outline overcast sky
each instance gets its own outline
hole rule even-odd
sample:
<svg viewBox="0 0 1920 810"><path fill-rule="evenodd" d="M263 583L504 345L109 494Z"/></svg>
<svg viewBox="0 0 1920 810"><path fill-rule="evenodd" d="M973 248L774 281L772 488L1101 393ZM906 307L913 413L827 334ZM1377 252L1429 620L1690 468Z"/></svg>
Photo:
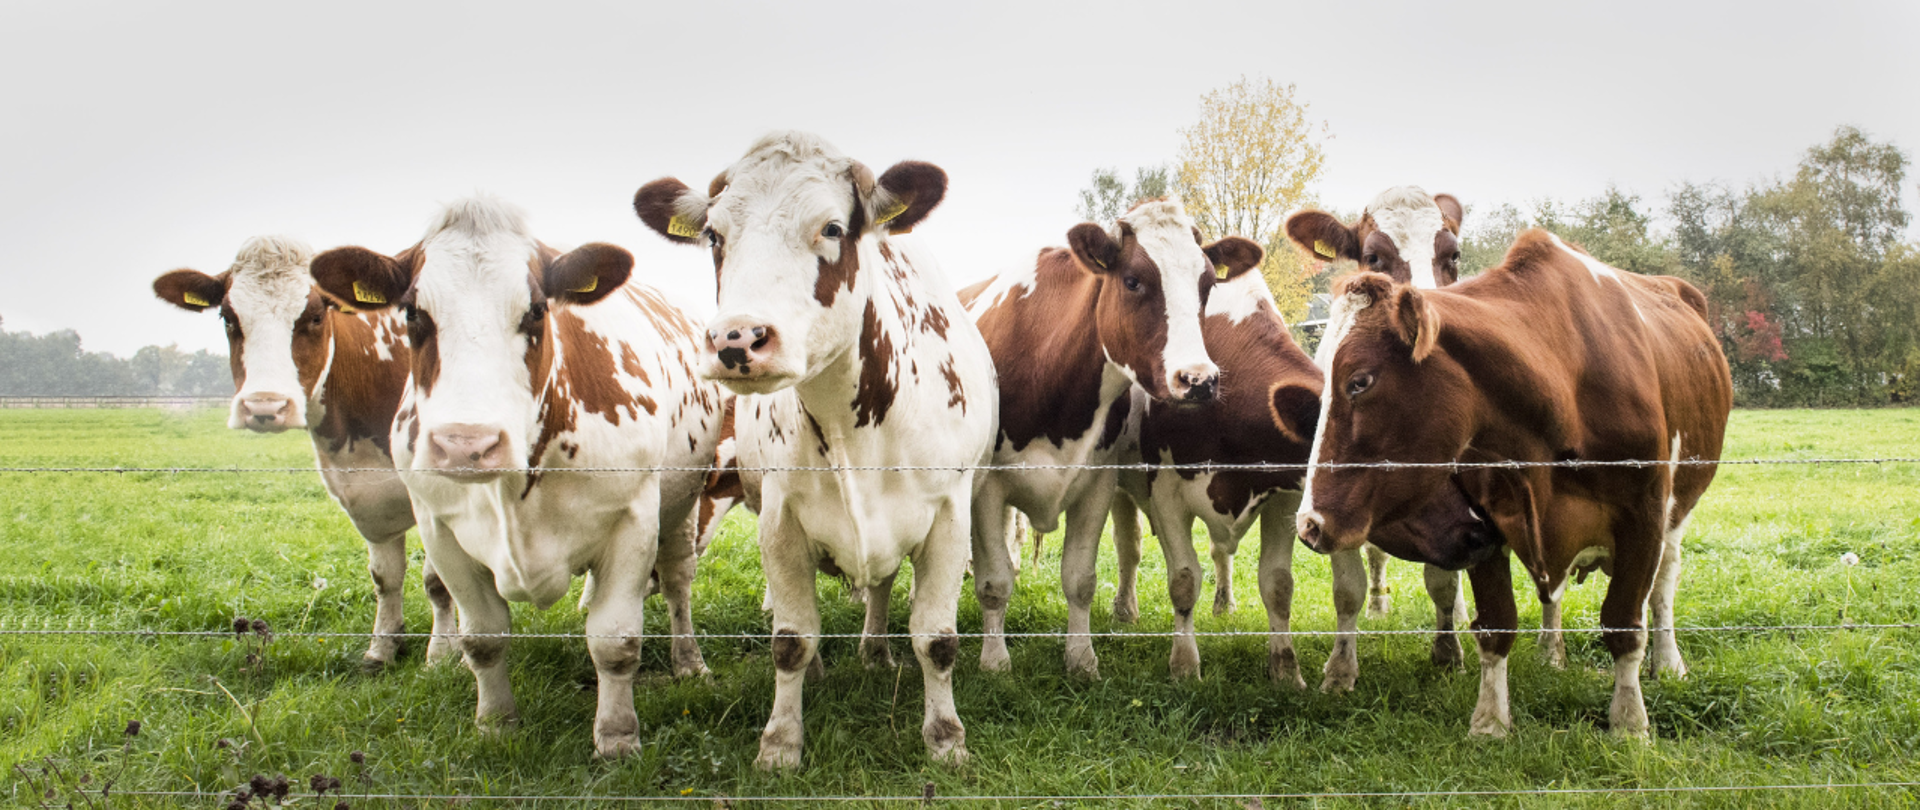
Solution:
<svg viewBox="0 0 1920 810"><path fill-rule="evenodd" d="M706 251L668 246L633 217L630 196L645 181L672 174L699 188L766 130L814 130L878 171L904 158L934 161L950 173L948 200L917 232L958 285L1005 269L1062 240L1091 169L1168 162L1203 93L1245 76L1290 82L1332 133L1319 199L1350 211L1387 186L1410 183L1458 195L1471 206L1593 196L1612 183L1657 201L1679 180L1747 182L1788 173L1804 151L1847 123L1914 153L1920 135L1920 2L1609 2L1578 11L1560 3L1099 3L551 3L33 3L7 0L0 11L0 315L8 331L78 329L90 349L126 354L150 342L226 351L215 317L182 313L152 298L150 279L176 266L222 272L244 238L265 232L297 235L320 249L354 243L393 253L415 242L438 204L482 189L521 204L548 243L617 242L637 254L636 276L698 307L712 307L712 270Z"/></svg>

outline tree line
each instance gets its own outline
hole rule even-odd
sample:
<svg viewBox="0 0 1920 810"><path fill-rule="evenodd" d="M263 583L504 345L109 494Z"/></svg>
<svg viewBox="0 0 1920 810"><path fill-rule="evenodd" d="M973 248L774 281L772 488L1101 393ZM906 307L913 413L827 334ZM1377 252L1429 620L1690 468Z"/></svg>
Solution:
<svg viewBox="0 0 1920 810"><path fill-rule="evenodd" d="M1709 301L1709 320L1732 366L1737 405L1752 407L1850 407L1913 403L1920 398L1920 244L1905 238L1911 218L1901 197L1910 161L1904 150L1842 125L1829 141L1810 147L1790 176L1740 184L1684 181L1656 202L1611 186L1598 197L1568 202L1543 198L1530 204L1468 205L1460 268L1469 275L1499 264L1518 232L1534 226L1551 231L1621 270L1682 277L1702 289ZM1178 192L1209 239L1231 234L1253 238L1268 249L1261 270L1289 324L1305 320L1313 294L1326 292L1333 278L1353 269L1352 263L1326 264L1293 248L1280 228L1287 213L1313 204L1352 222L1359 214L1319 205L1312 188L1325 169L1326 123L1313 121L1292 85L1243 79L1201 97L1199 121L1187 129L1173 163L1137 169L1130 185L1116 168L1097 169L1075 208L1082 218L1109 224L1138 200Z"/></svg>
<svg viewBox="0 0 1920 810"><path fill-rule="evenodd" d="M85 352L80 335L71 329L40 335L4 330L4 321L0 319L0 396L88 397L111 396L230 396L234 390L227 357L202 350L188 354L175 345L142 347L131 358L121 358L105 352Z"/></svg>

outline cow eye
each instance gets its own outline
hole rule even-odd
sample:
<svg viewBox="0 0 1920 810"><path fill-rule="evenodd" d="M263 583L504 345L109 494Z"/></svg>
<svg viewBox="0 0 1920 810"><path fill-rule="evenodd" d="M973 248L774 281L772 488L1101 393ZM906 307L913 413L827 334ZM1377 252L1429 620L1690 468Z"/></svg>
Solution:
<svg viewBox="0 0 1920 810"><path fill-rule="evenodd" d="M1123 284L1128 291L1137 292L1141 289L1141 282L1138 277L1130 276L1125 276L1123 279Z"/></svg>
<svg viewBox="0 0 1920 810"><path fill-rule="evenodd" d="M840 224L836 223L829 223L821 230L821 237L829 239L838 239L844 237L844 230Z"/></svg>
<svg viewBox="0 0 1920 810"><path fill-rule="evenodd" d="M1380 258L1378 254L1369 254L1364 257L1366 263L1370 266L1377 266L1380 262Z"/></svg>
<svg viewBox="0 0 1920 810"><path fill-rule="evenodd" d="M1346 393L1349 398L1355 398L1370 388L1376 380L1373 374L1366 372L1360 372L1349 378L1346 387Z"/></svg>
<svg viewBox="0 0 1920 810"><path fill-rule="evenodd" d="M703 233L709 243L710 247L718 248L722 241L720 236L710 227L703 228Z"/></svg>

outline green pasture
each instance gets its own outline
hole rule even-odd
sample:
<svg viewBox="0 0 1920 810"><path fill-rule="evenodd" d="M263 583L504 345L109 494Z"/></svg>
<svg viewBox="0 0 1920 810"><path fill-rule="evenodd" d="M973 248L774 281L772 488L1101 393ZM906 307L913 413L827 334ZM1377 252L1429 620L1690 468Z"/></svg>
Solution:
<svg viewBox="0 0 1920 810"><path fill-rule="evenodd" d="M1259 636L1201 638L1202 680L1170 682L1165 637L1097 639L1103 681L1067 678L1059 639L1012 639L1013 673L980 674L977 641L964 645L955 692L973 763L955 771L928 763L920 737L920 680L904 641L894 643L905 670L866 670L848 639L826 642L827 677L807 686L805 768L787 776L762 775L751 765L774 690L751 515L736 513L703 562L695 596L701 632L756 636L703 642L710 680L673 680L663 642L648 641L637 696L645 751L621 762L592 759L593 667L579 638L518 640L509 654L523 725L499 736L475 733L471 676L460 666L425 669L417 641L387 672L362 672L363 638L184 638L0 635L0 805L36 807L49 769L66 781L48 807L225 806L225 800L116 795L123 790L231 790L255 774L288 776L303 807L334 807L311 796L309 776L336 776L350 793L686 797L700 801L650 806L723 807L714 797L819 796L1027 796L1554 790L1597 790L1541 796L1318 799L1314 806L1463 804L1517 806L1908 806L1920 803L1913 788L1632 794L1643 788L1920 781L1920 629L1695 632L1680 639L1693 673L1684 682L1648 681L1654 742L1617 741L1606 732L1610 660L1595 635L1570 635L1568 671L1546 668L1530 635L1518 644L1510 671L1515 735L1501 742L1465 738L1478 671L1436 671L1421 635L1363 637L1358 691L1340 697L1271 685ZM219 630L240 615L264 619L277 631L355 634L369 629L372 607L363 546L310 471L291 473L0 473L0 629ZM1677 613L1683 626L1920 623L1920 464L1725 466L1694 520ZM0 466L312 467L306 437L228 432L218 411L0 411ZM1920 410L1736 412L1729 459L1920 456ZM1161 558L1149 547L1142 573L1140 623L1129 629L1109 622L1113 551L1105 548L1093 629L1148 633L1171 628ZM1007 625L1014 633L1064 630L1056 560L1024 569ZM1295 628L1328 631L1333 625L1325 558L1298 551ZM1242 544L1236 571L1237 613L1197 619L1201 631L1265 629L1254 580L1257 540ZM1432 623L1416 565L1394 567L1394 611L1362 629L1419 629ZM1130 798L988 803L1008 807L1255 806L1237 799ZM516 608L517 632L579 633L582 620L570 599L545 612ZM826 632L857 633L861 614L836 582L820 581ZM1595 626L1603 577L1569 592L1567 627ZM407 597L409 629L429 626L414 544ZM350 807L499 806L504 803L353 798ZM1310 636L1297 642L1313 685L1331 640ZM963 631L979 629L971 590L960 606ZM1521 593L1523 626L1539 621L1532 594ZM653 600L646 626L664 633L665 611ZM894 628L905 629L907 600L895 599ZM540 807L599 806L591 801L548 801Z"/></svg>

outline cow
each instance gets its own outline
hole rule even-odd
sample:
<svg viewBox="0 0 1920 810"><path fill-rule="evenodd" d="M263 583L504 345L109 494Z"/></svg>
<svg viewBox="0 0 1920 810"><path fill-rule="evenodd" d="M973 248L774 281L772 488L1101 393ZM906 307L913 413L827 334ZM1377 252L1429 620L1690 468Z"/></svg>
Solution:
<svg viewBox="0 0 1920 810"><path fill-rule="evenodd" d="M656 575L669 606L673 667L678 676L706 672L693 633L690 605L696 503L716 453L725 401L719 387L694 375L697 325L655 290L629 281L633 257L621 248L596 242L562 253L534 239L521 209L491 197L478 196L446 205L419 243L391 257L358 247L336 248L314 258L312 273L321 290L359 308L404 310L410 344L411 382L390 439L430 556L460 612L458 642L477 685L476 719L485 730L517 721L517 709L508 678L509 601L529 602L544 610L567 593L574 575L588 573L586 635L599 683L593 733L596 756L617 758L640 747L633 696L648 575Z"/></svg>
<svg viewBox="0 0 1920 810"><path fill-rule="evenodd" d="M1009 504L1027 516L1036 531L1053 531L1066 513L1061 578L1069 609L1065 661L1069 672L1097 678L1097 658L1089 637L1097 545L1120 479L1112 465L1137 462L1137 414L1131 414L1135 387L1149 400L1200 405L1216 398L1219 373L1200 334L1201 313L1222 267L1228 278L1238 278L1259 265L1264 251L1251 240L1230 236L1205 245L1179 198L1143 201L1118 218L1112 232L1094 223L1077 224L1067 234L1068 247L1041 249L1032 267L983 281L960 292L988 345L1000 375L999 424L992 460L995 469L984 475L973 504L975 587L983 618L982 670L1006 670L1010 663L1002 631L1013 579L1005 516ZM1195 674L1198 659L1190 656L1193 597L1198 581L1190 542L1183 550L1165 545L1180 636L1175 642L1171 668L1176 677Z"/></svg>
<svg viewBox="0 0 1920 810"><path fill-rule="evenodd" d="M955 764L966 762L965 731L953 703L952 670L959 653L956 614L968 558L975 471L991 450L998 409L994 370L987 347L929 255L900 236L922 222L946 194L946 173L931 163L900 161L879 176L809 132L767 134L701 192L673 178L656 179L636 191L634 211L647 226L670 241L709 248L717 277L717 313L707 325L700 357L701 373L737 392L735 442L747 503L759 513L759 540L771 611L776 694L755 764L765 770L799 766L803 740L801 699L804 676L817 655L820 623L815 591L816 570L838 575L867 592L867 620L860 649L869 663L887 663L886 616L894 578L904 560L913 560L911 638L924 682L923 738L932 761Z"/></svg>
<svg viewBox="0 0 1920 810"><path fill-rule="evenodd" d="M1705 298L1681 279L1619 272L1541 230L1521 233L1500 266L1450 288L1426 291L1373 273L1357 273L1338 282L1328 328L1323 405L1296 524L1302 540L1319 552L1337 552L1371 541L1398 557L1468 569L1478 612L1473 624L1481 660L1481 683L1469 733L1502 736L1511 729L1505 668L1517 625L1508 553L1518 557L1543 600L1557 601L1572 574L1599 568L1611 576L1600 613L1604 641L1615 659L1610 729L1622 736L1646 736L1649 726L1640 687L1640 665L1650 657L1654 672L1683 676L1686 668L1673 638L1673 597L1681 566L1681 542L1689 517L1715 474L1732 400L1727 362L1705 319ZM1456 541L1415 548L1369 533L1418 505L1456 492L1485 513L1502 541L1471 548ZM1450 476L1452 462L1519 462L1542 466L1472 467ZM1344 465L1390 461L1435 465L1385 468ZM1650 608L1656 630L1650 656L1644 614ZM1581 461L1626 463L1612 466L1545 465Z"/></svg>
<svg viewBox="0 0 1920 810"><path fill-rule="evenodd" d="M389 433L410 373L405 325L390 311L349 311L314 288L308 266L314 254L304 242L287 236L258 236L245 242L227 271L214 277L193 269L176 269L154 279L153 290L160 299L193 313L217 308L226 330L236 393L229 406L228 428L271 434L290 429L307 429L324 486L367 543L376 603L373 631L363 660L370 669L383 667L395 658L403 628L402 594L407 564L404 535L415 523L407 490L393 470ZM454 654L445 637L453 628L453 604L430 560L424 567L424 585L432 607L433 624L427 654L429 664Z"/></svg>
<svg viewBox="0 0 1920 810"><path fill-rule="evenodd" d="M1327 212L1309 209L1290 214L1283 226L1291 242L1320 261L1346 260L1357 263L1361 269L1385 274L1397 282L1428 290L1452 284L1459 279L1460 229L1465 212L1457 198L1447 194L1430 195L1418 186L1400 186L1386 189L1367 204L1358 220L1348 225ZM1424 568L1425 585L1435 607L1436 631L1429 657L1436 666L1453 667L1462 664L1462 650L1454 628L1466 622L1467 611L1458 573L1429 565ZM1390 612L1391 588L1386 581L1386 554L1373 544L1366 547L1369 572L1368 615L1383 616ZM1550 606L1556 629L1559 604Z"/></svg>

